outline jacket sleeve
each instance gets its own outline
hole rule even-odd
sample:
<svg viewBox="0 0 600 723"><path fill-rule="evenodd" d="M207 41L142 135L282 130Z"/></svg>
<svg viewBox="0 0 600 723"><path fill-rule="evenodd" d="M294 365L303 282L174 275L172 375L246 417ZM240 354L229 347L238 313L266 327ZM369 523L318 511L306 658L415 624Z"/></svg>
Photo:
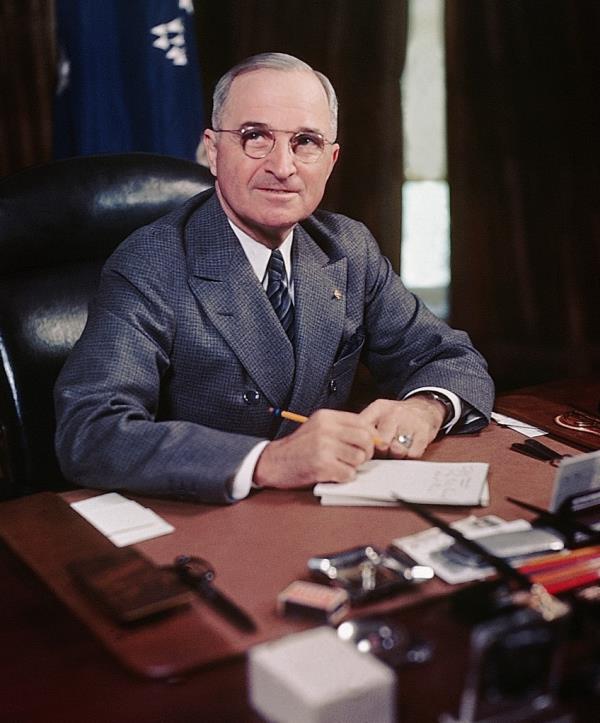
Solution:
<svg viewBox="0 0 600 723"><path fill-rule="evenodd" d="M126 264L109 261L104 270L97 298L91 305L86 327L61 372L55 388L55 404L57 421L56 450L62 471L66 478L80 485L104 489L125 489L146 494L175 496L211 503L232 502L229 485L244 457L259 440L255 437L214 429L194 422L158 419L161 383L171 372L169 355L177 328L170 291L173 287L171 277L178 269L165 270L145 257L129 256Z"/></svg>
<svg viewBox="0 0 600 723"><path fill-rule="evenodd" d="M463 402L463 414L453 429L453 433L477 430L488 423L493 406L494 386L483 357L474 347L468 335L463 331L453 329L433 314L417 296L407 290L387 259L383 257L371 235L365 229L367 254L365 319L366 337L364 360L377 380L384 395L393 398L401 398L415 389L431 386L443 388L455 393Z"/></svg>

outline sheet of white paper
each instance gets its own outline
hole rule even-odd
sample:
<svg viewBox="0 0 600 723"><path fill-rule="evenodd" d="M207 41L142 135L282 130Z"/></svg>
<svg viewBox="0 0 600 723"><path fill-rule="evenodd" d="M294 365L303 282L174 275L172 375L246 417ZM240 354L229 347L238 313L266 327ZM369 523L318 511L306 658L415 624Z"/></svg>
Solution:
<svg viewBox="0 0 600 723"><path fill-rule="evenodd" d="M325 496L330 504L333 498L345 498L345 503L340 500L340 504L357 504L362 499L369 500L371 505L376 500L393 501L395 496L419 503L467 506L487 504L489 500L489 491L487 483L488 464L476 462L466 463L444 463L408 460L371 460L358 468L356 480L343 484L320 483L315 486L314 491L315 496Z"/></svg>
<svg viewBox="0 0 600 723"><path fill-rule="evenodd" d="M407 537L394 539L392 543L412 557L418 564L427 565L433 568L436 575L449 584L456 584L484 579L495 573L494 569L490 567L471 567L454 563L441 553L454 542L453 538L437 528L431 528ZM530 523L525 520L516 520L508 522L494 515L489 515L478 517L472 515L451 525L471 539L479 538L502 531L507 532L530 528Z"/></svg>
<svg viewBox="0 0 600 723"><path fill-rule="evenodd" d="M72 508L84 517L87 521L119 547L166 534L173 531L173 527L159 516L152 510L124 497L117 493L108 493L70 504Z"/></svg>
<svg viewBox="0 0 600 723"><path fill-rule="evenodd" d="M84 501L74 504L73 508L97 529L107 536L127 530L142 527L146 527L154 521L149 513L152 512L136 502L123 499L121 504L95 505L85 506Z"/></svg>
<svg viewBox="0 0 600 723"><path fill-rule="evenodd" d="M492 412L491 418L502 426L506 426L523 435L530 438L547 435L548 433L543 430L516 419L496 412Z"/></svg>
<svg viewBox="0 0 600 723"><path fill-rule="evenodd" d="M153 524L146 527L139 528L123 531L112 535L108 538L118 547L121 547L157 537L173 532L175 528L170 524L161 518L157 516L157 521Z"/></svg>

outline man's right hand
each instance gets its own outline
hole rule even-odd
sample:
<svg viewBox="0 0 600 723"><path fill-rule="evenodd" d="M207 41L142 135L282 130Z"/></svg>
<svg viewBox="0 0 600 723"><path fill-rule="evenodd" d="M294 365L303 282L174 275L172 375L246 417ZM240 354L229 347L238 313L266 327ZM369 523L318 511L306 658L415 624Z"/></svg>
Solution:
<svg viewBox="0 0 600 723"><path fill-rule="evenodd" d="M253 482L261 487L288 488L306 487L319 482L347 482L354 478L356 468L373 457L376 431L372 425L355 413L322 409L314 413L309 419L290 435L270 442L261 453L254 471Z"/></svg>

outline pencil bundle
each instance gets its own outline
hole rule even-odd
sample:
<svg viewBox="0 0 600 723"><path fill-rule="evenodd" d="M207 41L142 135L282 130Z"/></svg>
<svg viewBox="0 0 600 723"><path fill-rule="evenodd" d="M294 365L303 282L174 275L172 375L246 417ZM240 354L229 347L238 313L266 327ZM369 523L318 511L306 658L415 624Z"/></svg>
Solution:
<svg viewBox="0 0 600 723"><path fill-rule="evenodd" d="M541 584L552 594L556 594L587 585L600 579L600 546L592 546L584 548L545 555L528 560L525 564L519 566L519 571L529 576L533 582Z"/></svg>

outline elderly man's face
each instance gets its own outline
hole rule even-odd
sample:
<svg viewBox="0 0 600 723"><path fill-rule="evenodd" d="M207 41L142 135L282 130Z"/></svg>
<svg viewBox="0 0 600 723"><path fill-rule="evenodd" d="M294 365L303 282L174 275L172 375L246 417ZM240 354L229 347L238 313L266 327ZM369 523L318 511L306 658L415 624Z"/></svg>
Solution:
<svg viewBox="0 0 600 723"><path fill-rule="evenodd" d="M296 223L310 215L321 201L327 180L338 157L339 145L326 144L321 156L316 162L304 163L297 158L289 144L290 135L275 133L276 143L269 155L261 159L250 158L244 153L238 136L230 133L216 133L207 129L205 139L211 170L216 177L216 190L226 213L236 225L258 241L270 247L277 247ZM326 94L319 80L310 72L261 69L238 76L232 84L221 122L221 129L238 130L245 126L262 125L275 130L293 131L316 131L329 141L333 140L330 115Z"/></svg>

